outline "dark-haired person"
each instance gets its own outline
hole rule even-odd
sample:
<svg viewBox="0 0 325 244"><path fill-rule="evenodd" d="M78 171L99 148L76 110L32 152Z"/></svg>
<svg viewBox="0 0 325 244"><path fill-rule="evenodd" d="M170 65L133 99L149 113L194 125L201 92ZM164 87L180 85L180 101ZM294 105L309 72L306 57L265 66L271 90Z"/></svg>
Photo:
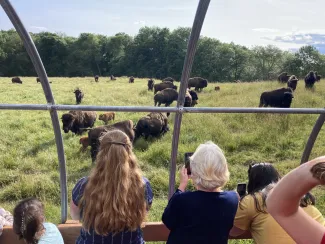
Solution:
<svg viewBox="0 0 325 244"><path fill-rule="evenodd" d="M72 192L72 200L70 206L70 212L73 219L78 220L80 219L82 223L81 233L76 242L78 244L117 244L140 244L144 243L141 228L142 224L151 205L153 198L152 190L149 181L143 177L138 165L137 160L132 150L132 144L128 136L120 130L115 130L106 133L100 140L100 147L99 152L96 158L96 164L89 177L84 177L78 181Z"/></svg>
<svg viewBox="0 0 325 244"><path fill-rule="evenodd" d="M19 236L19 239L24 239L26 244L47 244L51 243L60 244L64 244L62 236L58 228L54 224L45 222L44 207L40 201L35 198L28 198L19 202L15 208L13 212L13 229L15 233Z"/></svg>
<svg viewBox="0 0 325 244"><path fill-rule="evenodd" d="M305 163L290 172L278 183L267 197L266 202L269 212L272 216L293 239L298 243L319 244L325 244L325 226L309 216L303 209L299 207L299 202L302 196L318 185L325 185L325 156L322 156Z"/></svg>
<svg viewBox="0 0 325 244"><path fill-rule="evenodd" d="M237 236L249 231L256 244L288 244L295 243L290 237L276 222L268 213L265 202L266 196L273 186L280 180L280 175L271 163L259 163L251 165L248 170L248 185L247 189L248 195L247 195L241 199L236 215L233 228L230 234L232 236ZM320 212L314 207L315 201L314 197L310 194L301 199L301 206L303 206L306 213L324 225L324 219Z"/></svg>
<svg viewBox="0 0 325 244"><path fill-rule="evenodd" d="M191 178L197 190L192 192L185 192L189 177L187 174L187 170L184 166L180 172L180 183L179 187L171 198L162 216L162 221L170 231L167 244L203 244L207 243L222 244L226 244L228 241L229 232L232 227L238 204L238 197L236 192L232 191L223 191L222 187L226 184L229 179L229 173L226 159L221 149L215 143L208 142L199 146L190 158Z"/></svg>

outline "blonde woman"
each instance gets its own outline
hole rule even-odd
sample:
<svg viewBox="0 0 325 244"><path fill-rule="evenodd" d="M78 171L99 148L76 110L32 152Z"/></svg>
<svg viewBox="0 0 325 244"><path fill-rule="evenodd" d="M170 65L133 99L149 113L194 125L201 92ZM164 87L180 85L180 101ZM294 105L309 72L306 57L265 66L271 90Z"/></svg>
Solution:
<svg viewBox="0 0 325 244"><path fill-rule="evenodd" d="M180 172L180 183L179 187L171 198L162 216L162 220L170 231L167 244L186 244L219 243L226 244L228 240L228 236L233 224L238 204L238 196L236 192L232 191L223 191L222 187L226 184L229 179L229 173L226 159L221 149L215 144L210 142L200 145L190 159L191 177L197 190L193 192L184 192L186 188L189 178L187 174L187 170L184 166Z"/></svg>
<svg viewBox="0 0 325 244"><path fill-rule="evenodd" d="M128 243L137 244L144 243L141 230L141 226L146 216L147 211L152 203L153 196L151 187L149 181L143 177L137 163L136 158L132 151L132 145L127 135L119 130L108 132L101 138L100 148L96 160L96 165L89 177L85 177L79 180L72 192L72 200L70 206L71 215L73 219L82 221L82 226L81 233L76 242L77 243L88 244L101 243L105 244L122 243Z"/></svg>

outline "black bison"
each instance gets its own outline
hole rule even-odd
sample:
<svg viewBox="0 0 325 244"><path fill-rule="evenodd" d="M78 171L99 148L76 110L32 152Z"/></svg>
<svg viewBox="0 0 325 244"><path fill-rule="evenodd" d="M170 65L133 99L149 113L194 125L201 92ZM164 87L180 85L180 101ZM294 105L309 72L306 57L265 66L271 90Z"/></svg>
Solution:
<svg viewBox="0 0 325 244"><path fill-rule="evenodd" d="M99 120L101 120L106 124L109 122L107 121L113 120L114 122L115 118L115 112L107 112L99 115Z"/></svg>
<svg viewBox="0 0 325 244"><path fill-rule="evenodd" d="M315 73L316 77L316 81L319 82L321 79L321 75L317 75L319 74L316 72Z"/></svg>
<svg viewBox="0 0 325 244"><path fill-rule="evenodd" d="M153 79L149 79L148 82L147 87L148 85L148 91L153 91L154 84L154 80Z"/></svg>
<svg viewBox="0 0 325 244"><path fill-rule="evenodd" d="M68 133L70 129L72 131L71 132L76 134L81 135L84 130L89 127L92 128L96 120L97 116L96 112L90 111L69 111L69 113L63 114L61 118L63 125L63 129L65 133Z"/></svg>
<svg viewBox="0 0 325 244"><path fill-rule="evenodd" d="M283 108L290 108L293 97L293 90L290 88L281 88L276 90L265 92L263 92L260 97L260 102L259 107L267 107L267 106Z"/></svg>
<svg viewBox="0 0 325 244"><path fill-rule="evenodd" d="M40 78L38 76L36 79L37 83L40 83Z"/></svg>
<svg viewBox="0 0 325 244"><path fill-rule="evenodd" d="M188 89L187 90L185 96L184 107L194 107L197 103L198 105L197 99L198 101L198 97L196 92L192 90Z"/></svg>
<svg viewBox="0 0 325 244"><path fill-rule="evenodd" d="M132 75L129 79L129 83L134 83L134 77Z"/></svg>
<svg viewBox="0 0 325 244"><path fill-rule="evenodd" d="M12 83L17 83L22 84L22 80L18 77L13 77L12 79Z"/></svg>
<svg viewBox="0 0 325 244"><path fill-rule="evenodd" d="M135 133L135 139L139 138L140 136L144 136L146 140L149 136L157 137L164 134L169 130L168 125L168 119L166 115L162 113L155 112L151 112L146 116L141 118L137 123L134 129Z"/></svg>
<svg viewBox="0 0 325 244"><path fill-rule="evenodd" d="M207 87L208 83L208 81L207 80L200 77L193 77L188 80L188 88L195 87L195 91L200 91L204 88Z"/></svg>
<svg viewBox="0 0 325 244"><path fill-rule="evenodd" d="M88 132L89 144L91 147L91 157L93 161L95 161L99 148L100 143L99 138L105 134L106 132L114 130L119 130L125 133L129 138L131 142L133 142L135 135L134 129L133 128L134 126L132 120L126 120L110 125L106 125L97 127L92 129Z"/></svg>
<svg viewBox="0 0 325 244"><path fill-rule="evenodd" d="M154 94L155 94L159 91L161 91L167 88L171 88L175 90L177 90L177 86L172 83L173 82L167 81L165 82L164 82L157 84L154 85Z"/></svg>
<svg viewBox="0 0 325 244"><path fill-rule="evenodd" d="M165 104L166 107L170 105L173 101L177 101L178 97L178 93L175 89L169 88L167 88L163 90L158 92L158 93L154 95L154 104L156 107L157 103L159 107L161 104Z"/></svg>
<svg viewBox="0 0 325 244"><path fill-rule="evenodd" d="M98 82L99 80L99 76L97 75L93 78L95 78L95 82Z"/></svg>
<svg viewBox="0 0 325 244"><path fill-rule="evenodd" d="M110 77L110 80L116 80L116 79L112 74Z"/></svg>
<svg viewBox="0 0 325 244"><path fill-rule="evenodd" d="M76 104L80 104L84 96L84 93L80 90L82 89L77 88L77 90L76 88L74 92L75 94L76 100Z"/></svg>
<svg viewBox="0 0 325 244"><path fill-rule="evenodd" d="M316 83L317 78L314 72L312 71L310 71L305 77L305 88L309 88L307 89L313 88L315 81Z"/></svg>
<svg viewBox="0 0 325 244"><path fill-rule="evenodd" d="M292 88L293 91L295 91L297 86L297 82L300 80L294 75L290 76L290 77L287 83L288 88L289 87Z"/></svg>
<svg viewBox="0 0 325 244"><path fill-rule="evenodd" d="M290 77L291 76L286 73L288 72L282 72L278 77L278 81L283 83L287 83Z"/></svg>
<svg viewBox="0 0 325 244"><path fill-rule="evenodd" d="M171 77L167 77L162 80L164 81L169 81L173 83L174 81L175 80Z"/></svg>
<svg viewBox="0 0 325 244"><path fill-rule="evenodd" d="M192 98L192 105L190 106L194 107L197 103L198 104L197 100L198 102L198 96L196 92L192 90L189 90L189 92Z"/></svg>

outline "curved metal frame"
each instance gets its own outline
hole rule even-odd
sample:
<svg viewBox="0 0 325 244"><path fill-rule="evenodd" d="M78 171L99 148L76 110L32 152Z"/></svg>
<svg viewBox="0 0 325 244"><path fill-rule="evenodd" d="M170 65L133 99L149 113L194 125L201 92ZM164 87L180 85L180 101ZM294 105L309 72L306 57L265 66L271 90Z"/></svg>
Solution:
<svg viewBox="0 0 325 244"><path fill-rule="evenodd" d="M172 112L176 113L174 125L170 168L169 185L169 197L171 197L175 189L175 181L176 163L180 130L181 126L182 116L183 112L196 113L272 113L305 114L320 114L310 135L301 159L301 164L307 161L309 157L315 141L325 121L325 109L319 108L294 108L290 109L274 108L235 108L215 107L183 108L188 79L190 76L197 44L208 7L211 0L200 0L194 21L188 45L182 73L178 101L176 107L152 107L144 106L140 107L128 106L110 106L56 105L54 99L44 66L32 39L9 0L0 0L0 4L10 19L23 42L28 54L32 61L37 73L40 78L43 90L46 98L47 104L0 104L0 110L14 110L18 109L23 110L49 110L50 112L56 143L59 162L60 176L61 200L61 222L65 223L67 219L67 190L66 167L66 162L61 131L58 117L57 110L112 111L139 112Z"/></svg>

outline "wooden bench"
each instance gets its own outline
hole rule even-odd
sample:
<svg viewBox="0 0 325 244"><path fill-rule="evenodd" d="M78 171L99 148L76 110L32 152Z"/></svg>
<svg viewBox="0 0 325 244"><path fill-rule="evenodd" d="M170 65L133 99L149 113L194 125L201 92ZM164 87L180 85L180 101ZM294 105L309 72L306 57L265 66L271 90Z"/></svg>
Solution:
<svg viewBox="0 0 325 244"><path fill-rule="evenodd" d="M147 222L143 229L143 233L145 241L149 242L158 241L167 241L168 235L169 235L169 231L166 227L162 222ZM58 229L59 229L63 237L65 244L75 244L75 241L80 234L81 224L77 221L68 220L65 224L58 225ZM12 227L4 227L3 232L1 237L0 235L0 244L25 244L24 241L18 239L17 235L13 231ZM249 239L249 237L241 236L235 238L230 239Z"/></svg>

